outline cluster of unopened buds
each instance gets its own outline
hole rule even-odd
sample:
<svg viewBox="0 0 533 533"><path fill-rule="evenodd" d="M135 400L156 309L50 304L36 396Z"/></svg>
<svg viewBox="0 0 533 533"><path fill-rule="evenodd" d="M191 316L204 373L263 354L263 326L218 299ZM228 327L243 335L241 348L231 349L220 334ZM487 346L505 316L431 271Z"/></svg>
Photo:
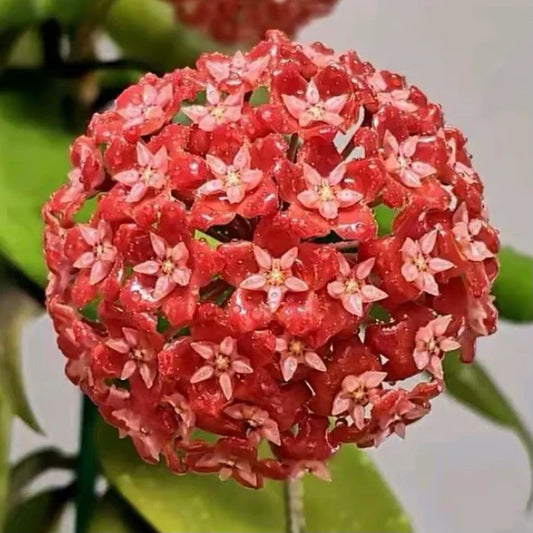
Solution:
<svg viewBox="0 0 533 533"><path fill-rule="evenodd" d="M351 51L339 55L319 44L304 46L292 42L279 32L272 32L248 53L228 56L217 53L201 56L195 69L180 69L161 77L149 74L121 94L110 109L93 116L87 132L72 143L69 179L44 206L46 258L50 272L46 302L67 361L66 374L96 403L106 420L132 439L141 457L152 463L164 459L173 472L214 472L253 488L261 487L264 478L287 479L308 472L328 480L328 460L344 442L361 447L377 446L393 433L403 437L407 426L429 413L431 400L444 390L442 358L458 348L464 361L472 361L476 337L493 333L497 317L489 290L497 272L498 235L488 223L482 200L482 184L470 161L461 132L444 123L441 108L397 74L378 70ZM394 215L390 228L379 218L385 213ZM83 220L88 201L93 213Z"/></svg>
<svg viewBox="0 0 533 533"><path fill-rule="evenodd" d="M224 43L247 42L256 42L262 38L267 30L275 28L292 36L299 27L314 18L326 15L338 1L336 0L166 0L174 7L176 15L179 21L204 32L217 41Z"/></svg>

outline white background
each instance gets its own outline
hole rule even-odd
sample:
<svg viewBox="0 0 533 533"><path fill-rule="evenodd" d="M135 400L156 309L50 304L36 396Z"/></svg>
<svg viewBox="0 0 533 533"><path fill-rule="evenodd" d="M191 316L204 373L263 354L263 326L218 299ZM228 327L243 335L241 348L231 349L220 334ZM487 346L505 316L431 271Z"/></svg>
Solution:
<svg viewBox="0 0 533 533"><path fill-rule="evenodd" d="M474 156L474 162L486 185L486 199L493 223L501 230L502 241L533 254L532 226L533 110L533 79L531 65L533 25L533 3L528 0L341 0L331 17L314 22L301 33L300 40L307 42L319 40L338 50L352 48L379 67L403 73L445 109L448 122L461 127L470 140L469 147ZM453 533L533 532L533 517L522 514L531 482L526 456L517 439L510 433L482 420L444 396L435 402L433 412L420 423L409 428L405 442L392 438L372 454L411 517L418 533ZM31 402L46 432L46 437L36 436L16 422L11 456L15 459L42 444L55 444L71 451L76 450L78 418L78 395L63 375L63 360L55 346L48 320L44 317L27 329L24 341L23 366ZM510 397L528 425L533 429L533 360L531 346L533 328L502 323L497 334L480 342L478 356L500 386ZM63 524L63 532L71 531L71 519Z"/></svg>

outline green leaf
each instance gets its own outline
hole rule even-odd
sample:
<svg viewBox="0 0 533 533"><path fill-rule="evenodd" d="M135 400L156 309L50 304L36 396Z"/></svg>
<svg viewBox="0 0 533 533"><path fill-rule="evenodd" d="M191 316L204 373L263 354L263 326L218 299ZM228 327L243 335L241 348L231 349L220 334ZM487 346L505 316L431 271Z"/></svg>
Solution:
<svg viewBox="0 0 533 533"><path fill-rule="evenodd" d="M0 530L4 522L7 496L8 496L9 474L9 452L11 432L11 411L10 406L5 397L3 389L0 387Z"/></svg>
<svg viewBox="0 0 533 533"><path fill-rule="evenodd" d="M307 528L310 533L359 532L364 533L390 531L397 533L411 532L410 520L366 453L353 446L345 445L330 463L333 482L329 485L308 475L304 480L304 500Z"/></svg>
<svg viewBox="0 0 533 533"><path fill-rule="evenodd" d="M24 500L14 507L8 512L4 528L4 533L51 533L55 528L65 506L74 493L74 485L71 486L46 490L30 497Z"/></svg>
<svg viewBox="0 0 533 533"><path fill-rule="evenodd" d="M105 26L111 36L124 52L126 57L144 62L148 68L162 72L166 72L180 66L192 65L202 51L221 49L220 46L179 24L175 19L171 4L155 0L116 0L109 12L105 22Z"/></svg>
<svg viewBox="0 0 533 533"><path fill-rule="evenodd" d="M168 472L164 466L151 466L141 461L128 439L119 440L114 429L101 422L97 431L97 444L104 474L112 484L147 521L160 531L201 532L209 531L230 532L284 531L285 516L282 483L267 481L264 489L257 491L247 490L232 481L221 483L215 475L200 476L192 474L178 477ZM411 531L408 520L388 487L365 454L354 447L346 447L332 460L333 482L328 484L310 479L305 480L307 525L308 532L352 532Z"/></svg>
<svg viewBox="0 0 533 533"><path fill-rule="evenodd" d="M23 490L38 477L48 471L54 469L60 469L71 470L75 468L76 462L75 457L65 455L60 451L54 448L48 448L39 450L24 457L11 468L9 490L9 506L18 500Z"/></svg>
<svg viewBox="0 0 533 533"><path fill-rule="evenodd" d="M155 533L155 530L144 521L114 490L108 490L98 502L89 528L88 533Z"/></svg>
<svg viewBox="0 0 533 533"><path fill-rule="evenodd" d="M495 423L508 428L516 433L523 444L527 453L533 474L533 438L510 402L479 363L475 362L469 364L461 363L458 352L453 352L446 355L443 361L446 390L449 395L462 404L484 417ZM533 490L531 491L528 503L529 508L533 507Z"/></svg>
<svg viewBox="0 0 533 533"><path fill-rule="evenodd" d="M510 247L505 247L501 249L498 257L500 262L500 271L493 287L493 292L496 297L495 304L499 310L502 318L518 322L529 322L533 321L533 258L527 255L516 251Z"/></svg>
<svg viewBox="0 0 533 533"><path fill-rule="evenodd" d="M18 28L23 28L37 22L40 18L42 12L39 5L40 0L1 0L0 5L0 31L7 29Z"/></svg>
<svg viewBox="0 0 533 533"><path fill-rule="evenodd" d="M18 416L30 427L35 431L42 432L25 395L19 359L20 355L20 343L23 327L28 320L38 315L41 311L41 307L23 291L14 287L0 287L0 385L13 413Z"/></svg>
<svg viewBox="0 0 533 533"><path fill-rule="evenodd" d="M0 232L0 252L36 283L43 286L47 278L42 255L42 225L40 211L46 199L65 179L68 168L68 147L72 137L63 130L60 120L60 94L58 86L46 78L35 75L27 78L0 77L0 205L0 227L10 229Z"/></svg>

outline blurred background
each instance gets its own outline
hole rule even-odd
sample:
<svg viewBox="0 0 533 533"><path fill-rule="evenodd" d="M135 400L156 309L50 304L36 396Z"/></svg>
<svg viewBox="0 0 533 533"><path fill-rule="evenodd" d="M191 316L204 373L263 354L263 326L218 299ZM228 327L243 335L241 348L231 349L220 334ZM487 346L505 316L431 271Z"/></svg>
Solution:
<svg viewBox="0 0 533 533"><path fill-rule="evenodd" d="M502 242L533 254L532 170L533 166L533 71L530 66L533 47L533 1L525 0L340 0L330 16L313 21L298 33L298 40L309 43L318 40L339 51L352 48L376 66L405 74L409 82L420 86L430 99L443 105L448 123L458 126L467 134L474 163L486 186L485 198L493 225L500 230ZM392 438L370 453L411 518L415 530L420 533L520 533L533 532L533 516L523 514L531 477L526 455L518 440L513 434L490 423L443 396L434 402L432 414L411 428L404 444ZM37 447L52 443L74 453L78 444L79 393L63 375L64 360L57 349L49 320L42 316L24 330L22 362L27 394L47 436L39 436L15 420L10 457L15 460ZM513 402L527 426L533 427L533 326L501 324L496 334L479 342L478 359ZM117 52L113 42L101 42L101 53L112 59ZM72 531L72 513L67 513L60 529L64 532ZM42 486L64 480L59 474L40 479Z"/></svg>

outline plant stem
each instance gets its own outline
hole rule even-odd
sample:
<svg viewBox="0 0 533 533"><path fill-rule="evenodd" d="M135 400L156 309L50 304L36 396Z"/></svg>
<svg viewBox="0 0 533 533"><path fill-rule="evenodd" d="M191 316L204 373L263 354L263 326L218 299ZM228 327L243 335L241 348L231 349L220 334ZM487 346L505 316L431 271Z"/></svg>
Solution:
<svg viewBox="0 0 533 533"><path fill-rule="evenodd" d="M286 522L286 533L305 533L305 520L303 494L303 484L301 479L290 479L285 482L284 490L285 494Z"/></svg>
<svg viewBox="0 0 533 533"><path fill-rule="evenodd" d="M98 464L96 452L96 448L94 444L94 429L97 418L97 411L95 406L89 398L84 394L81 407L82 415L78 463L77 468L76 513L76 518L75 533L86 533L88 528L94 507L96 498L95 489L95 484L98 471Z"/></svg>

